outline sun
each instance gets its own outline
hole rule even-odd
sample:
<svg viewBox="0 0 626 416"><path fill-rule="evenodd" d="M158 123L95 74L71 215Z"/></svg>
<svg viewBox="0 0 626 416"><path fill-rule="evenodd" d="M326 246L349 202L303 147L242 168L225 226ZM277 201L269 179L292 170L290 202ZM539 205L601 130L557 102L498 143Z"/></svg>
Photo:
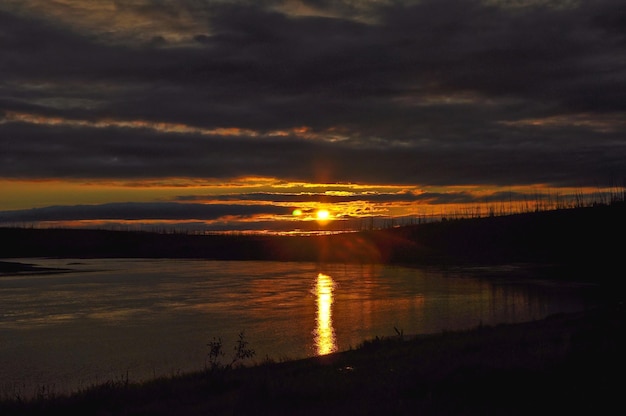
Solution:
<svg viewBox="0 0 626 416"><path fill-rule="evenodd" d="M328 210L321 209L317 211L316 215L317 219L322 221L327 220L330 218L330 214Z"/></svg>

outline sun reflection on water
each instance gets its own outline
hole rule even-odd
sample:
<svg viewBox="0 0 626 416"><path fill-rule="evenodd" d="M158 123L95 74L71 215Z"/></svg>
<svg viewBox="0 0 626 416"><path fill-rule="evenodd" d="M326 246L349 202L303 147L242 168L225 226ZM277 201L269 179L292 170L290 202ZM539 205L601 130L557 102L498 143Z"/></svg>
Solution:
<svg viewBox="0 0 626 416"><path fill-rule="evenodd" d="M324 355L334 352L337 348L334 330L332 324L332 310L334 283L333 279L327 275L319 273L317 277L317 281L315 290L317 298L317 324L315 334L315 341L318 355Z"/></svg>

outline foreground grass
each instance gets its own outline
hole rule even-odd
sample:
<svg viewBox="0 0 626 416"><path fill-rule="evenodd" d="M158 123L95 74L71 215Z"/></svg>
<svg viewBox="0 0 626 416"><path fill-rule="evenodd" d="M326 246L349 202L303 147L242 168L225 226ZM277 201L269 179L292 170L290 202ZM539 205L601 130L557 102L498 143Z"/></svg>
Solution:
<svg viewBox="0 0 626 416"><path fill-rule="evenodd" d="M490 415L563 414L567 412L598 414L619 413L624 406L621 399L624 370L624 306L620 303L580 313L559 315L535 322L482 327L469 331L451 332L408 338L388 338L371 340L353 350L321 357L280 363L266 362L250 367L191 374L139 384L117 382L95 387L70 396L42 397L32 400L6 400L0 403L0 415L260 415L315 415L322 414L365 415L369 414Z"/></svg>

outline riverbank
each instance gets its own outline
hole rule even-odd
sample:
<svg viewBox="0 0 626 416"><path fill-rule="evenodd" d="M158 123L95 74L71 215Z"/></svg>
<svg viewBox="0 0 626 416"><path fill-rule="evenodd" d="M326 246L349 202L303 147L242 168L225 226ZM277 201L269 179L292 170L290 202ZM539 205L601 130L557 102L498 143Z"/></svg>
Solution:
<svg viewBox="0 0 626 416"><path fill-rule="evenodd" d="M39 266L27 263L8 261L0 261L0 276L4 274L12 275L25 273L30 274L39 274L62 273L71 271L70 269L52 268L41 267Z"/></svg>
<svg viewBox="0 0 626 416"><path fill-rule="evenodd" d="M621 405L621 379L624 369L624 308L622 302L583 312L553 316L539 321L477 328L473 330L408 337L381 338L368 341L352 350L320 357L281 363L262 361L248 367L182 375L139 384L127 383L122 380L87 389L70 396L52 396L44 392L34 400L5 400L0 403L0 415L190 415L316 415L320 414L365 415L395 414L456 415L508 415L580 413L603 414Z"/></svg>
<svg viewBox="0 0 626 416"><path fill-rule="evenodd" d="M197 258L223 260L319 261L331 262L443 264L454 263L485 263L538 262L583 263L598 267L607 262L620 262L622 248L610 237L626 230L626 203L615 203L610 205L534 212L502 216L457 219L384 229L323 235L287 236L260 234L212 234L208 235L84 229L42 228L15 228L0 227L0 239L11 243L3 248L0 258L50 257L73 258L119 258L123 257L146 258Z"/></svg>

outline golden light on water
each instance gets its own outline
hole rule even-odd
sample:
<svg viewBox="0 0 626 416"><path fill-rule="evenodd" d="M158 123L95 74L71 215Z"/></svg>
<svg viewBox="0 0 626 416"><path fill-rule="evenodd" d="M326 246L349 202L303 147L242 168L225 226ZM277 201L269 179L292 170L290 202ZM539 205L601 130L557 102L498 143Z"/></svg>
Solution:
<svg viewBox="0 0 626 416"><path fill-rule="evenodd" d="M334 282L330 276L319 273L317 279L315 291L317 298L317 324L315 334L315 341L318 355L325 355L334 352L337 348L334 330L332 324L332 310Z"/></svg>

